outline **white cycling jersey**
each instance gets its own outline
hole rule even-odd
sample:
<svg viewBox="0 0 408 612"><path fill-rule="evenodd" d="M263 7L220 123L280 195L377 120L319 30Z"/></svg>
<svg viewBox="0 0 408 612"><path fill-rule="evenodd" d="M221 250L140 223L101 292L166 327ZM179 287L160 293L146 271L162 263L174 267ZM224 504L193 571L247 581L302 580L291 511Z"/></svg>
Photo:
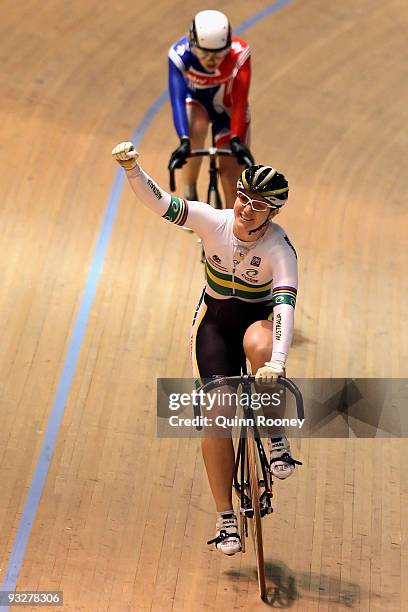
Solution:
<svg viewBox="0 0 408 612"><path fill-rule="evenodd" d="M217 210L204 203L188 201L168 193L164 190L137 165L133 169L126 172L130 185L137 196L146 206L172 223L192 229L202 240L206 261L207 284L205 290L213 298L224 300L234 298L251 303L270 302L273 308L273 352L271 358L285 361L292 339L294 323L294 311L297 289L297 261L296 252L283 229L277 224L271 222L267 230L261 238L252 242L245 242L236 238L233 233L234 213L233 209Z"/></svg>

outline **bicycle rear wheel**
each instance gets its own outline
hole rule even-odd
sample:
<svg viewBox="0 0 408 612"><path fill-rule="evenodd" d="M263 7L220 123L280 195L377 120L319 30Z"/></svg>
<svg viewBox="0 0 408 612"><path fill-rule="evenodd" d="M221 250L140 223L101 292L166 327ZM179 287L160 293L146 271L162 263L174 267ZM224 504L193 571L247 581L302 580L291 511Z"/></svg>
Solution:
<svg viewBox="0 0 408 612"><path fill-rule="evenodd" d="M260 488L259 484L256 446L253 431L249 427L247 441L248 465L248 472L249 478L253 512L253 517L251 521L257 567L258 581L260 597L265 600L266 592L265 567L264 560L263 543L260 504Z"/></svg>

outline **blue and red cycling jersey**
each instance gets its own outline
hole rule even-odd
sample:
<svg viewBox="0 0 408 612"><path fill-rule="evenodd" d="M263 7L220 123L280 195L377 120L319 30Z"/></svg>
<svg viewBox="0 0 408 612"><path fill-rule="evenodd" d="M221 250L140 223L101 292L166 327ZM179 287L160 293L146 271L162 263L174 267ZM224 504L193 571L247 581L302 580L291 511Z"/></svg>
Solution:
<svg viewBox="0 0 408 612"><path fill-rule="evenodd" d="M187 104L200 104L206 111L213 127L217 145L222 146L221 140L228 142L231 137L238 136L243 143L247 141L249 122L248 95L251 75L250 58L250 47L244 40L236 36L232 37L231 48L215 72L208 72L201 64L198 59L191 51L188 37L184 36L169 49L169 87L175 128L180 138L184 137L189 135Z"/></svg>

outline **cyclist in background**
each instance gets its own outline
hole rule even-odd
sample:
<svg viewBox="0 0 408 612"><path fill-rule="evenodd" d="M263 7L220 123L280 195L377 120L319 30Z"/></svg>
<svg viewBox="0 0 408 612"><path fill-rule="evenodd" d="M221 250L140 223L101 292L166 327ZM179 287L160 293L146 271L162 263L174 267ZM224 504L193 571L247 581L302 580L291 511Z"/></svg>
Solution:
<svg viewBox="0 0 408 612"><path fill-rule="evenodd" d="M184 197L189 200L198 200L196 185L201 163L201 158L191 158L187 161L191 149L203 147L210 123L215 139L215 145L220 148L230 148L235 157L224 157L219 159L219 171L227 208L232 208L236 197L236 182L247 157L254 163L251 153L248 147L250 118L248 104L248 96L251 72L250 63L250 48L244 40L231 34L231 28L228 19L222 12L214 10L207 10L196 13L190 28L189 36L184 36L169 49L169 86L174 125L180 140L179 146L173 151L169 164L174 168L180 168L185 165L182 174Z"/></svg>
<svg viewBox="0 0 408 612"><path fill-rule="evenodd" d="M194 379L201 380L215 375L240 376L243 351L251 364L251 369L260 384L269 383L284 373L287 356L292 340L297 289L297 259L295 251L282 227L272 221L287 200L289 188L285 176L270 166L255 165L243 170L236 186L236 198L233 210L217 210L198 202L185 200L169 194L141 169L137 161L138 155L130 141L116 145L112 152L115 159L126 171L127 178L138 199L150 209L171 223L190 228L201 238L206 258L207 281L194 316L190 343ZM216 536L211 542L224 554L231 555L242 549L232 502L232 483L234 467L234 451L231 437L221 438L203 435L202 452L210 485L217 509ZM289 442L283 433L269 439L271 473L283 480L292 474L298 462L292 458Z"/></svg>

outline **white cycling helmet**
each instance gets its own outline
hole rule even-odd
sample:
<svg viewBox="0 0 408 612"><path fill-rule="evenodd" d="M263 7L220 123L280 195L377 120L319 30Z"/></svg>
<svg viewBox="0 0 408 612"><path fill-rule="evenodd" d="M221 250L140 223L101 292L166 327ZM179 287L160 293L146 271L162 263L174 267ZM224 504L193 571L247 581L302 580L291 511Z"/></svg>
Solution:
<svg viewBox="0 0 408 612"><path fill-rule="evenodd" d="M191 24L189 36L191 45L203 50L213 52L219 52L228 49L231 44L231 28L227 17L222 12L215 10L205 10L196 14Z"/></svg>

